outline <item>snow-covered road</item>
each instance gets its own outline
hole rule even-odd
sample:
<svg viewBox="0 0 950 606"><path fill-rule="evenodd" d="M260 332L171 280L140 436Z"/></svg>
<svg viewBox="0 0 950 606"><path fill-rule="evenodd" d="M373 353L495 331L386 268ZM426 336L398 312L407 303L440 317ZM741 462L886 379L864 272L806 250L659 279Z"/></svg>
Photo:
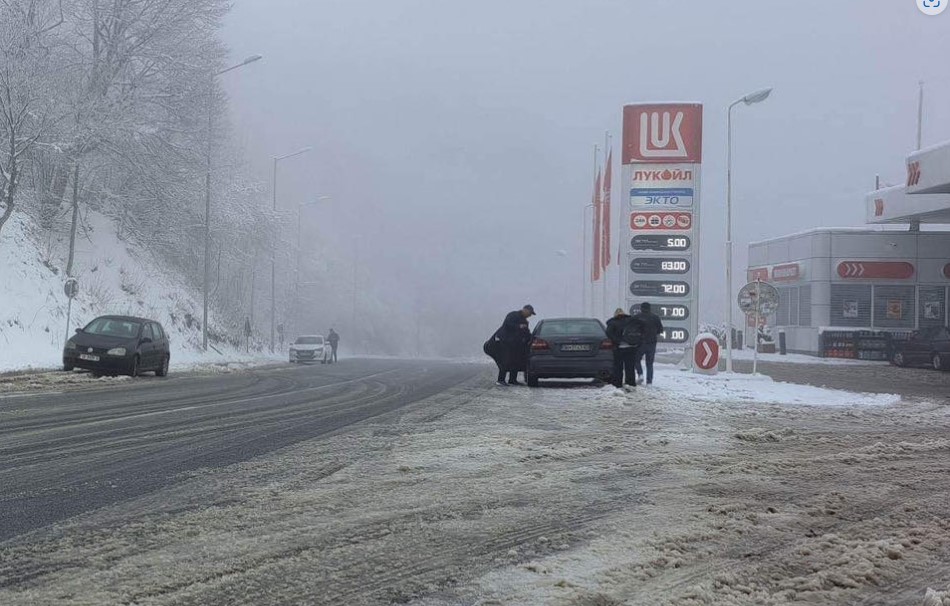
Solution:
<svg viewBox="0 0 950 606"><path fill-rule="evenodd" d="M945 604L950 562L950 437L950 409L942 405L784 385L756 379L701 379L669 368L661 370L655 386L630 395L610 388L556 387L536 390L490 387L490 373L408 406L323 437L234 465L192 472L170 487L93 512L0 545L0 604L275 604L553 605L862 604Z"/></svg>

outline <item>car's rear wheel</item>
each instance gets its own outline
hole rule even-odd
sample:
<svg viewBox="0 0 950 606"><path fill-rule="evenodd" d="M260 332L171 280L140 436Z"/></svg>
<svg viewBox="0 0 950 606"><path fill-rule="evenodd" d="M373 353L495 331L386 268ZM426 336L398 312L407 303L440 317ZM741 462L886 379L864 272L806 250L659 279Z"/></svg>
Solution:
<svg viewBox="0 0 950 606"><path fill-rule="evenodd" d="M933 353L931 359L933 368L936 370L947 371L945 370L950 370L950 357L945 356L939 353Z"/></svg>
<svg viewBox="0 0 950 606"><path fill-rule="evenodd" d="M140 374L140 359L138 355L133 357L129 370L129 376L134 377L138 377Z"/></svg>
<svg viewBox="0 0 950 606"><path fill-rule="evenodd" d="M74 366L68 364L64 364L63 368L64 372L71 372L74 370Z"/></svg>
<svg viewBox="0 0 950 606"><path fill-rule="evenodd" d="M154 372L157 377L165 377L168 375L170 356L166 355L163 359L161 366Z"/></svg>
<svg viewBox="0 0 950 606"><path fill-rule="evenodd" d="M902 367L906 366L906 361L902 352L895 352L892 357L891 361L895 366Z"/></svg>

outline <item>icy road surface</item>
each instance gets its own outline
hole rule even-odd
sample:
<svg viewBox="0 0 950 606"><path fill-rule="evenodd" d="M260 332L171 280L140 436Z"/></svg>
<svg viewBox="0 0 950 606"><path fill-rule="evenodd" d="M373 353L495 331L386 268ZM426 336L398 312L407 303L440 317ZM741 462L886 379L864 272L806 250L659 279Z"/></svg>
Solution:
<svg viewBox="0 0 950 606"><path fill-rule="evenodd" d="M628 395L611 388L559 387L536 390L494 387L490 368L446 364L348 361L348 367L260 371L191 383L189 399L171 389L163 404L147 390L127 403L66 405L62 399L0 400L3 457L0 478L6 542L0 544L0 604L271 605L635 605L947 604L950 597L950 409L943 404L772 383L764 379L703 379L664 368L653 387ZM70 498L88 504L69 519L53 516L54 525L28 522L51 503L68 512ZM373 365L366 378L342 384L358 364Z"/></svg>

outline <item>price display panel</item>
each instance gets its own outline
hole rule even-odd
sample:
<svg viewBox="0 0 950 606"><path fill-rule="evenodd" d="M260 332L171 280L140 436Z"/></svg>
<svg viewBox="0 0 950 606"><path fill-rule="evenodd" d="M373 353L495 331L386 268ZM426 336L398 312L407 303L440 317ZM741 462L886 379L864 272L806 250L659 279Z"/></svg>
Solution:
<svg viewBox="0 0 950 606"><path fill-rule="evenodd" d="M674 274L679 275L686 274L690 271L691 265L689 259L682 257L637 257L632 260L630 266L631 271L635 274Z"/></svg>
<svg viewBox="0 0 950 606"><path fill-rule="evenodd" d="M663 234L656 235L652 234L642 234L633 236L631 243L631 250L636 251L679 252L691 251L692 241L690 237L685 235Z"/></svg>
<svg viewBox="0 0 950 606"><path fill-rule="evenodd" d="M655 134L651 116L680 112L685 122L692 111L698 126L690 137L699 151L703 134L700 122L702 107L697 104L627 105L624 115L624 157L621 177L624 195L629 194L623 210L629 213L629 222L624 227L629 230L624 238L625 307L634 314L639 312L641 303L649 302L653 311L663 323L665 331L657 338L668 350L688 347L699 332L698 318L700 264L698 252L701 247L701 153L684 156L670 144L669 149L648 149L644 147Z"/></svg>
<svg viewBox="0 0 950 606"><path fill-rule="evenodd" d="M681 344L685 344L690 342L690 333L687 327L665 327L664 331L658 335L658 343Z"/></svg>
<svg viewBox="0 0 950 606"><path fill-rule="evenodd" d="M637 297L677 297L681 298L688 297L691 289L689 283L684 281L642 280L637 280L632 283L630 287L631 294Z"/></svg>

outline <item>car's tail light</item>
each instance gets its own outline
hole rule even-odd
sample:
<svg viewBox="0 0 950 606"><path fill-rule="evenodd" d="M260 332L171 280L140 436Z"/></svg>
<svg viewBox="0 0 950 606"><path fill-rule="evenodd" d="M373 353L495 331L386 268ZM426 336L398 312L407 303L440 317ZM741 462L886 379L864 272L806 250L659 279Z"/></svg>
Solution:
<svg viewBox="0 0 950 606"><path fill-rule="evenodd" d="M606 339L601 342L600 347L601 350L610 350L614 348L614 345L612 341L608 339Z"/></svg>
<svg viewBox="0 0 950 606"><path fill-rule="evenodd" d="M541 339L535 338L531 343L531 349L534 351L543 351L550 350L549 344L545 341Z"/></svg>

